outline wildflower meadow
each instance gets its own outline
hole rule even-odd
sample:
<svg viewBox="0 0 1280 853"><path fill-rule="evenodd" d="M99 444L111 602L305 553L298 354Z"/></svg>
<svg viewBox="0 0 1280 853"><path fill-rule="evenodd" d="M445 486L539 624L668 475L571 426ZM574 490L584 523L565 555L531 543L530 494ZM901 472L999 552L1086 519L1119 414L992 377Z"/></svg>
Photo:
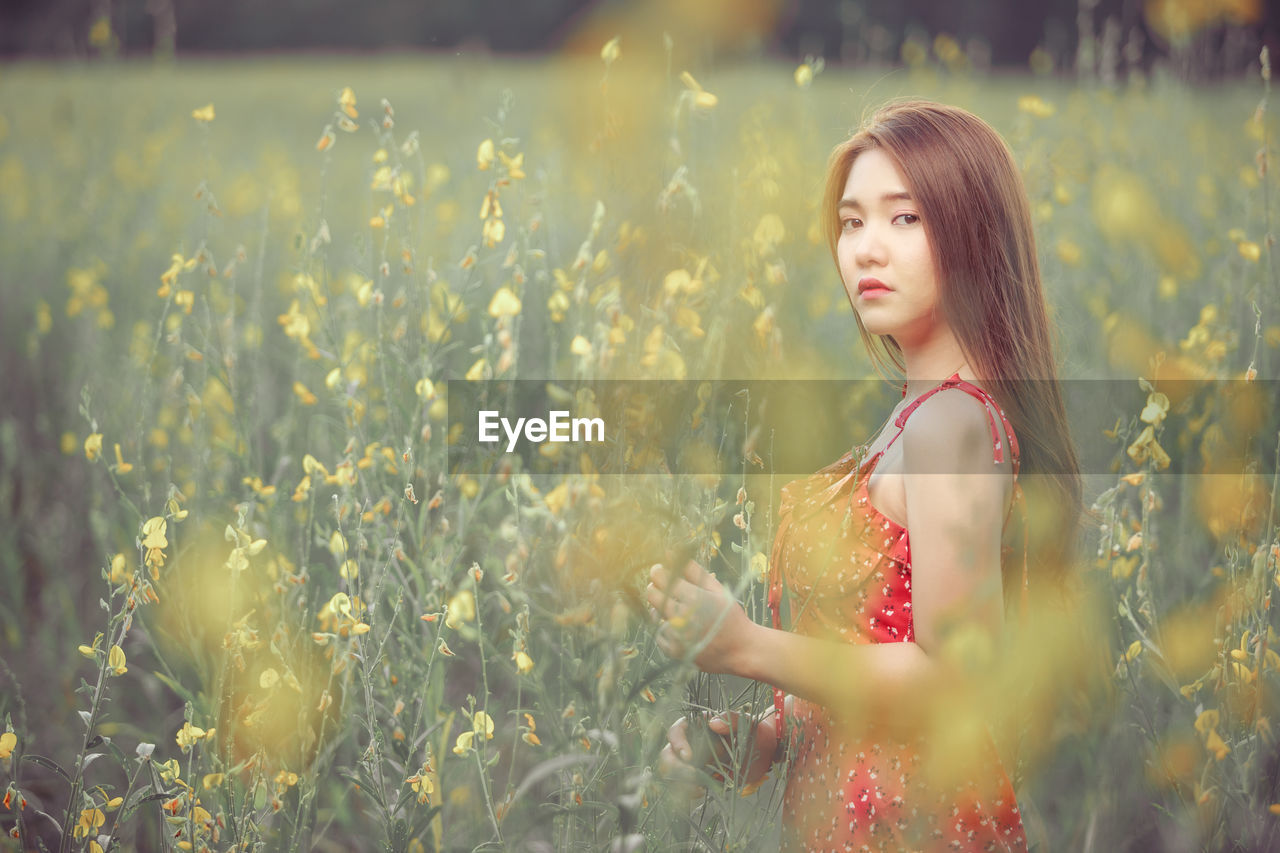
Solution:
<svg viewBox="0 0 1280 853"><path fill-rule="evenodd" d="M585 55L523 60L460 56L5 65L0 68L0 637L0 849L249 851L776 850L783 767L752 790L708 776L696 791L660 779L656 761L672 722L699 709L765 711L770 687L709 674L659 652L642 597L651 564L687 554L717 573L760 623L780 487L799 473L772 469L778 449L733 381L856 383L794 416L837 447L865 441L897 399L866 356L816 217L827 153L877 104L911 94L968 108L1000 130L1024 172L1064 381L1085 396L1103 387L1126 408L1072 426L1088 467L1075 607L1034 609L990 684L994 696L1022 697L1026 730L1017 789L1034 850L1259 850L1280 847L1280 653L1276 623L1280 333L1274 97L1265 53L1242 78L1193 87L1160 65L1121 82L1071 74L1039 56L1020 74L977 72L952 38L911 41L894 67L852 68L806 62L703 63L674 36L651 48L614 38ZM662 443L615 437L612 463L564 443L467 462L467 428L449 412L456 393L509 394L507 380L529 382L581 415L602 406L590 383L630 382L625 416L634 434L676 439L697 470L662 466ZM663 382L688 391L691 407L673 413Z"/></svg>

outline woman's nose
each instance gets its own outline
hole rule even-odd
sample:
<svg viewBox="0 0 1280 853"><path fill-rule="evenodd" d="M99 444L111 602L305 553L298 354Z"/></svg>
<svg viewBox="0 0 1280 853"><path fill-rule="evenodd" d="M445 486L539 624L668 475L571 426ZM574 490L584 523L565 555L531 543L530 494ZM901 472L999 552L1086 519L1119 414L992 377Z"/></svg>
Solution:
<svg viewBox="0 0 1280 853"><path fill-rule="evenodd" d="M870 224L864 224L854 238L853 257L855 262L861 267L871 263L881 263L885 262L886 249L882 233L877 225Z"/></svg>

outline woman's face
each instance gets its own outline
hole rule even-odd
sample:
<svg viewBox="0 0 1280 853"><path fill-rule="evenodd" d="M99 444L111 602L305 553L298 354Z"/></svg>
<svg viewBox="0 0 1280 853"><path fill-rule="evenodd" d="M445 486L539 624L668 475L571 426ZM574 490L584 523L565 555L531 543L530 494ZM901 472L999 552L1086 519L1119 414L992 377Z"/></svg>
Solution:
<svg viewBox="0 0 1280 853"><path fill-rule="evenodd" d="M918 203L913 200L893 161L881 150L873 147L857 156L850 170L838 209L841 230L837 246L840 273L849 299L866 329L874 335L891 335L901 347L909 347L947 330L939 310L938 278Z"/></svg>

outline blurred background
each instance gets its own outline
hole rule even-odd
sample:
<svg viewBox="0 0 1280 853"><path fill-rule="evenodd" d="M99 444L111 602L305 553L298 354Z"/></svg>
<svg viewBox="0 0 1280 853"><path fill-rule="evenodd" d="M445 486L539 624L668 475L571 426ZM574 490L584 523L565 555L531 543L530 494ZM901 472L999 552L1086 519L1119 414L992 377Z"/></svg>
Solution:
<svg viewBox="0 0 1280 853"><path fill-rule="evenodd" d="M740 679L701 676L658 653L638 601L646 567L678 547L716 570L760 623L782 478L761 473L776 457L753 420L707 407L702 380L856 380L810 386L821 403L780 414L817 446L847 447L868 437L895 401L868 361L816 219L826 155L870 108L898 95L932 98L976 111L1008 140L1030 197L1043 278L1087 477L1074 609L1045 605L988 686L997 705L1032 698L1025 767L1010 765L1036 850L1274 850L1280 842L1280 658L1271 597L1280 582L1274 398L1280 365L1274 66L1280 45L1280 10L1262 0L838 1L223 2L10 0L0 7L0 829L0 849L237 849L398 850L776 849L781 772L753 792L710 785L706 799L679 796L651 774L668 724L695 709L762 711L770 692ZM550 378L682 381L694 414L674 427L658 391L630 407L631 437L613 448L620 469L664 451L637 438L656 424L698 463L699 477L612 477L585 456L543 451L486 475L448 468L447 383ZM546 387L586 412L596 401Z"/></svg>
<svg viewBox="0 0 1280 853"><path fill-rule="evenodd" d="M1275 47L1279 24L1275 5L1259 0L1044 0L1029 3L1018 0L906 0L890 4L856 0L754 0L683 3L672 0L550 0L419 3L408 0L370 0L361 4L326 0L289 0L268 4L242 0L214 3L191 0L50 0L11 0L0 12L0 53L7 57L78 58L106 49L131 57L279 51L369 52L462 50L524 55L551 52L590 52L621 31L635 47L653 50L662 33L693 34L703 60L748 60L765 56L822 56L830 63L893 63L907 38L947 33L958 41L974 66L1023 69L1034 50L1042 49L1058 68L1095 69L1099 51L1120 51L1126 68L1146 68L1161 58L1175 63L1185 75L1206 79L1243 72L1263 43Z"/></svg>

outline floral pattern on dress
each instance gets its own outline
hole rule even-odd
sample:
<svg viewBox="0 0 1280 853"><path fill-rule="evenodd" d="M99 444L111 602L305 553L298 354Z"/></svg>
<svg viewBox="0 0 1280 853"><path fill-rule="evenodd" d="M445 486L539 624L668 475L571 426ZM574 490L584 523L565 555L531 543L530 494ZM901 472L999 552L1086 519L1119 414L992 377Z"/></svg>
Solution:
<svg viewBox="0 0 1280 853"><path fill-rule="evenodd" d="M912 850L1003 851L1026 850L1027 842L1013 789L988 732L980 761L957 787L942 790L925 783L919 744L880 735L866 736L842 732L826 708L795 696L792 714L788 718L792 747L783 805L782 850L787 851L891 851ZM791 630L819 638L857 644L913 641L910 544L907 530L882 514L870 503L866 483L883 450L864 462L853 452L811 476L783 488L779 530L774 544L770 601L777 627L781 585L785 584L791 604ZM982 400L991 419L996 461L1003 458L993 410L1005 424L1017 479L1018 447L1007 418L986 392L954 376L913 403L897 420L900 435L907 416L927 397L945 387L960 387Z"/></svg>

